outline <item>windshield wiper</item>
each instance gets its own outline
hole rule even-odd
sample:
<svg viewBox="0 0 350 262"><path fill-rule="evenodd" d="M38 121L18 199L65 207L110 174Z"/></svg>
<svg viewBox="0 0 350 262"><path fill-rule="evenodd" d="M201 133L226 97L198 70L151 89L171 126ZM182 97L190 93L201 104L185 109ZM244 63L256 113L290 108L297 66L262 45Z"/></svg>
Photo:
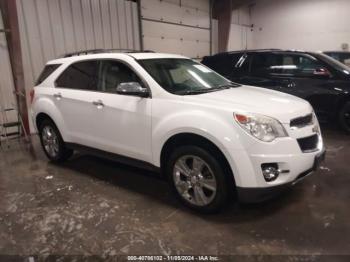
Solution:
<svg viewBox="0 0 350 262"><path fill-rule="evenodd" d="M176 94L180 95L184 95L199 94L207 93L212 91L212 89L203 89L199 90L188 90L176 92Z"/></svg>
<svg viewBox="0 0 350 262"><path fill-rule="evenodd" d="M205 89L193 90L187 90L176 92L176 94L181 95L185 95L200 94L212 92L219 91L221 90L233 88L241 86L242 85L234 83L230 83L228 84L218 85L220 86Z"/></svg>
<svg viewBox="0 0 350 262"><path fill-rule="evenodd" d="M232 82L228 84L223 84L216 87L214 88L217 89L227 89L232 88L239 87L242 85L235 83Z"/></svg>

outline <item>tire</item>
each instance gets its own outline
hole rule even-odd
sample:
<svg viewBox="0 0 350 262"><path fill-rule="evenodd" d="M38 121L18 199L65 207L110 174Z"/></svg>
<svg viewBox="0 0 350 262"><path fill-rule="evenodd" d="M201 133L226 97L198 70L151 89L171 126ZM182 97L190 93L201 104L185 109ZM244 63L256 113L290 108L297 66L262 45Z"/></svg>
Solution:
<svg viewBox="0 0 350 262"><path fill-rule="evenodd" d="M350 134L350 101L347 101L342 108L339 113L339 122L343 130L349 134Z"/></svg>
<svg viewBox="0 0 350 262"><path fill-rule="evenodd" d="M52 162L56 163L60 163L65 161L70 158L73 154L73 150L67 148L58 129L54 123L50 119L45 119L40 125L39 130L39 134L42 147L46 155Z"/></svg>
<svg viewBox="0 0 350 262"><path fill-rule="evenodd" d="M178 198L183 204L192 209L204 213L215 213L221 210L227 202L229 190L226 182L227 180L222 166L218 160L206 150L197 146L182 146L175 149L168 158L165 171L170 185Z"/></svg>

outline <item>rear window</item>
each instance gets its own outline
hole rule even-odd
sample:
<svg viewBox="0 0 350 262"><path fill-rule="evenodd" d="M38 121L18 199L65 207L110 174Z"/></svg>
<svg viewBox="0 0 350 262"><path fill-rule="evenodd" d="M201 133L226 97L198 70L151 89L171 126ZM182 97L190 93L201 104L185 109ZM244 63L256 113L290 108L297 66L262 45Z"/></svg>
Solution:
<svg viewBox="0 0 350 262"><path fill-rule="evenodd" d="M46 65L41 73L38 78L35 84L35 85L39 85L40 84L56 70L61 64L48 64L50 65Z"/></svg>
<svg viewBox="0 0 350 262"><path fill-rule="evenodd" d="M314 71L320 68L324 68L323 64L319 62L316 58L308 55L292 54L272 54L258 53L254 55L252 65L252 74L258 76L263 76L274 75L285 76L306 77L310 77L314 76Z"/></svg>

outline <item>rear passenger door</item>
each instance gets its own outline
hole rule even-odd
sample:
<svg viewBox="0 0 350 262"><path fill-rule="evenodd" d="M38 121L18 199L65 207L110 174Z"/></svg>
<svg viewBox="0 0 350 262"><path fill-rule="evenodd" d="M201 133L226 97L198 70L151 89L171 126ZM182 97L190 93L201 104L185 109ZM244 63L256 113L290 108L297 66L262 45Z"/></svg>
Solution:
<svg viewBox="0 0 350 262"><path fill-rule="evenodd" d="M250 58L250 69L249 73L242 78L242 83L245 84L254 86L263 87L279 91L282 91L280 87L280 83L274 77L275 73L279 70L276 66L278 63L279 56L275 54L267 52L259 52L255 53L249 54Z"/></svg>
<svg viewBox="0 0 350 262"><path fill-rule="evenodd" d="M96 121L95 106L93 106L93 101L95 100L98 84L98 78L99 62L96 60L87 60L85 61L77 62L70 65L55 81L55 90L53 96L53 100L60 112L64 120L66 128L66 132L69 136L69 142L72 142L88 146L94 146L95 138Z"/></svg>

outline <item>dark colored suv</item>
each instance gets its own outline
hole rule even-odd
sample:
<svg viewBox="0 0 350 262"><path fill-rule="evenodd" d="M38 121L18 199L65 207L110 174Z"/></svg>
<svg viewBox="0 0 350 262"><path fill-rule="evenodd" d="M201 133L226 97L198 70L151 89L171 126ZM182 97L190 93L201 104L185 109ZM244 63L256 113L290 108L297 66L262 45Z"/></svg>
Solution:
<svg viewBox="0 0 350 262"><path fill-rule="evenodd" d="M350 133L350 69L341 63L330 57L324 54L319 53L296 51L286 51L274 49L267 50L250 50L221 53L211 56L204 57L202 63L222 75L234 82L271 89L287 93L303 98L310 102L319 118L321 122L338 122L344 130Z"/></svg>

